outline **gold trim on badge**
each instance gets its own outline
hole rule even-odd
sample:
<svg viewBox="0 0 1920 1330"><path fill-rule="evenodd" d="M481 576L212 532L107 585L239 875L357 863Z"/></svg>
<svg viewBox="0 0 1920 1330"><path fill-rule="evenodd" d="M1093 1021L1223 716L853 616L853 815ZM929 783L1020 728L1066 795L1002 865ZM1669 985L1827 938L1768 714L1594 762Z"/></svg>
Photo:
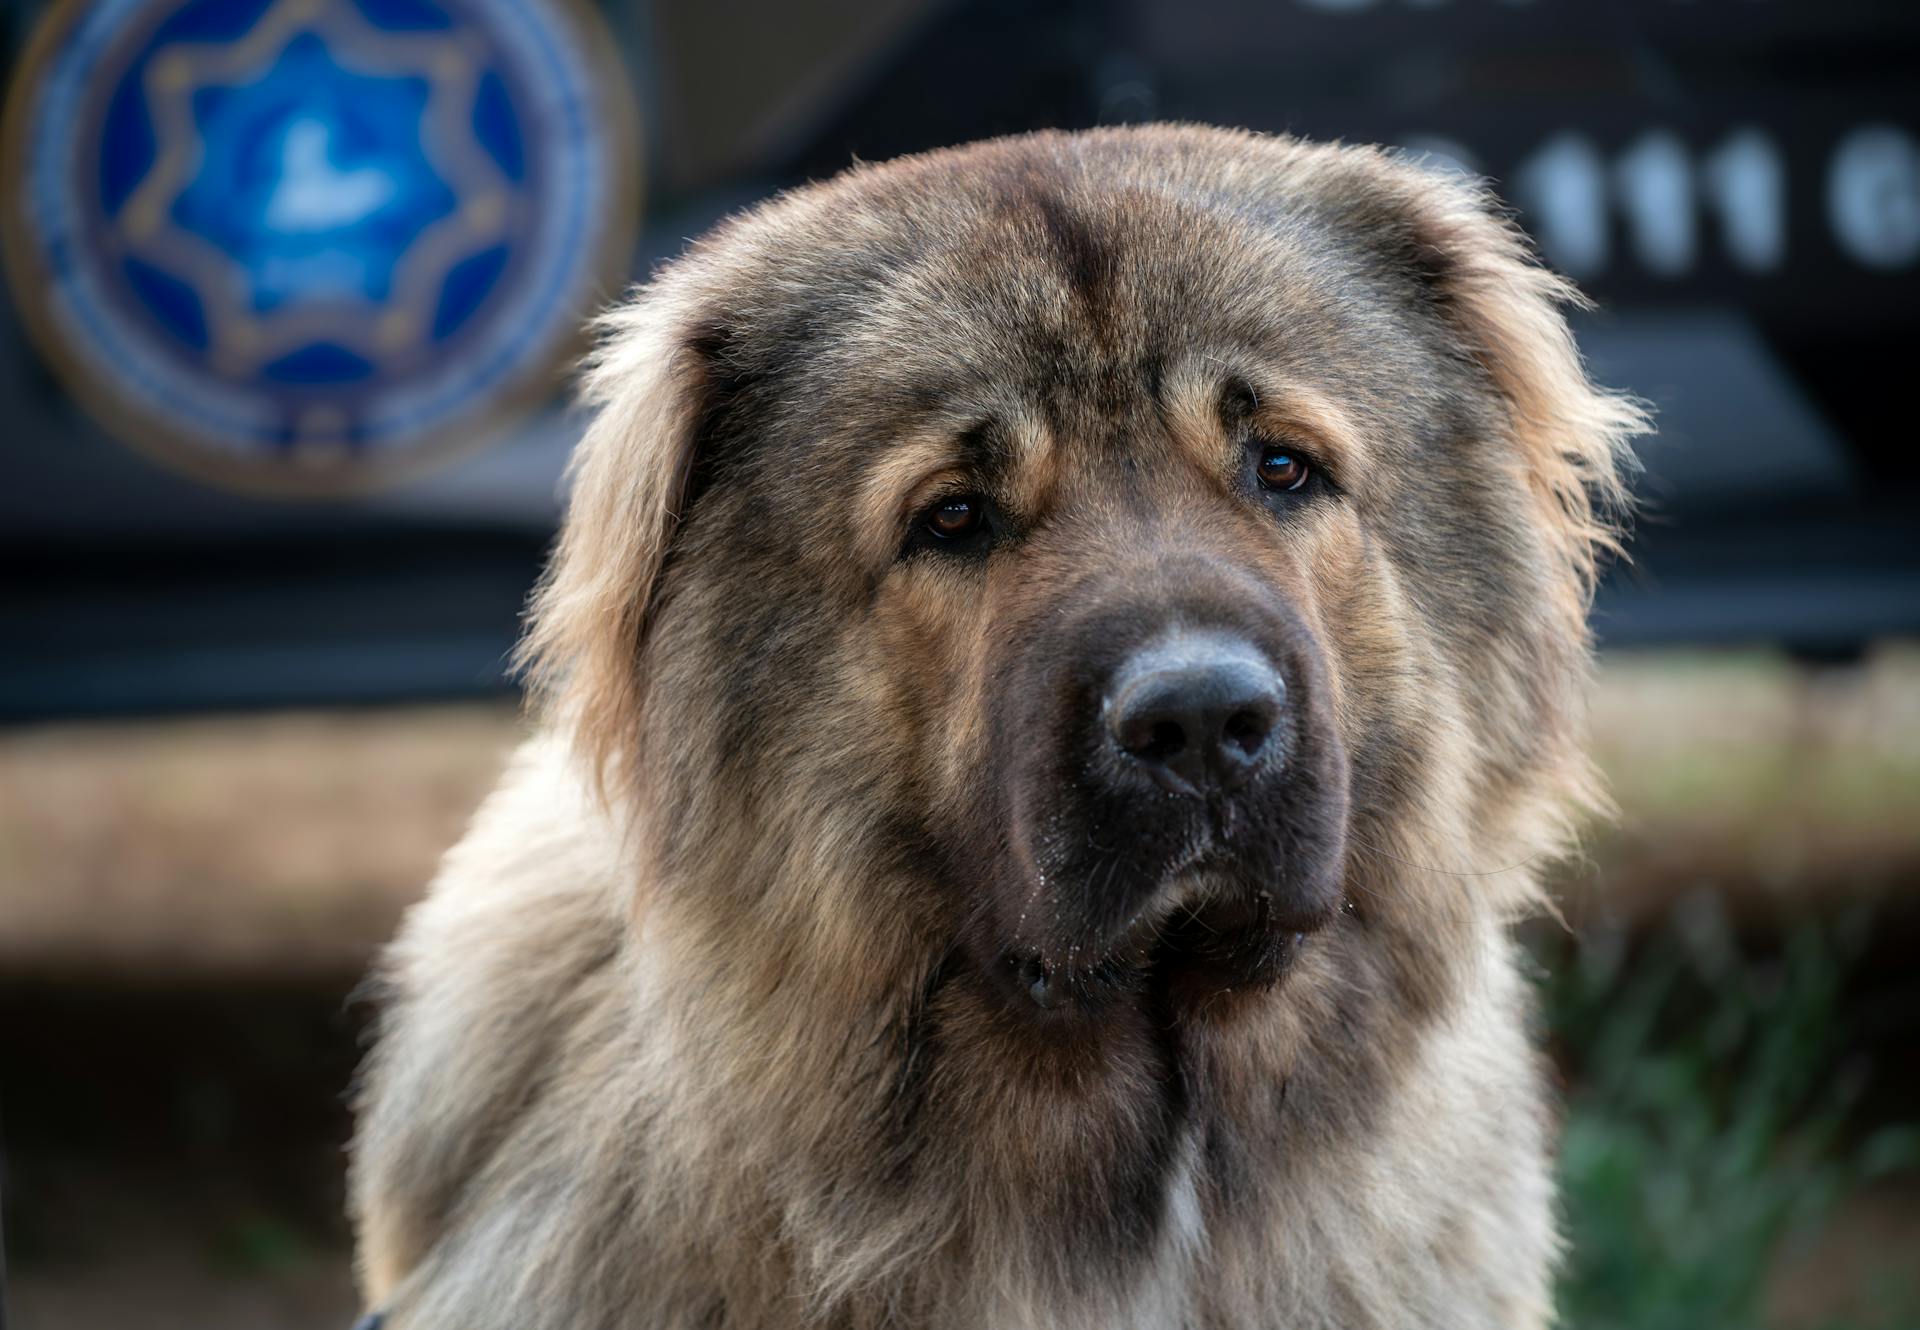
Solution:
<svg viewBox="0 0 1920 1330"><path fill-rule="evenodd" d="M621 292L630 270L643 182L637 103L613 36L597 9L583 0L546 0L555 19L572 25L571 42L589 79L579 96L604 142L613 171L595 241L592 289L569 330L525 355L504 383L398 448L368 452L346 447L344 414L320 401L307 410L296 445L272 459L241 459L203 434L159 418L78 350L54 307L29 211L30 131L40 110L41 74L95 0L57 0L35 30L16 67L0 119L0 258L29 336L81 410L149 459L209 483L259 496L296 499L351 496L389 487L486 449L564 382L589 340L585 327L593 310ZM200 78L267 68L297 33L366 23L346 0L280 0L235 45L183 43L145 73L145 91L156 134L156 160L118 214L118 226L147 253L159 248L198 276L197 290L218 290L230 261L168 220L168 210L193 173L178 124L186 88ZM432 319L432 266L416 259L415 249L431 240L434 251L508 230L507 191L490 161L464 160L447 118L471 112L471 98L454 107L435 96L423 114L423 153L454 182L494 178L495 188L461 194L461 206L423 231L395 269L395 300L384 305L301 311L295 320L263 319L228 305L225 324L244 333L209 348L209 361L227 373L244 373L344 317L375 318L370 340L389 347L404 346ZM473 86L476 52L437 51L438 75ZM176 0L141 11L157 23L181 7ZM382 44L419 42L405 34L379 34Z"/></svg>

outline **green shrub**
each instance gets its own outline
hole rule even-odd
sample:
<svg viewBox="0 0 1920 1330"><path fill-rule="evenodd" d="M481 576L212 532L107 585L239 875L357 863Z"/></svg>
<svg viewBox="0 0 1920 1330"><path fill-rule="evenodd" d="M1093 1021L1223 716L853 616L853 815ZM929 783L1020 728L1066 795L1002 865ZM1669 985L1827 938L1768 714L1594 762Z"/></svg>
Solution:
<svg viewBox="0 0 1920 1330"><path fill-rule="evenodd" d="M1545 942L1544 1014L1570 1080L1561 1164L1568 1255L1560 1293L1562 1323L1572 1330L1757 1330L1770 1278L1795 1245L1812 1235L1845 1197L1875 1177L1920 1165L1920 1127L1864 1129L1856 1119L1868 1069L1841 1056L1839 1020L1849 968L1862 951L1869 924L1865 913L1790 931L1772 955L1743 953L1709 896L1685 903L1666 931L1631 947L1619 936ZM1904 1297L1878 1299L1878 1327L1920 1327L1920 1302L1910 1288Z"/></svg>

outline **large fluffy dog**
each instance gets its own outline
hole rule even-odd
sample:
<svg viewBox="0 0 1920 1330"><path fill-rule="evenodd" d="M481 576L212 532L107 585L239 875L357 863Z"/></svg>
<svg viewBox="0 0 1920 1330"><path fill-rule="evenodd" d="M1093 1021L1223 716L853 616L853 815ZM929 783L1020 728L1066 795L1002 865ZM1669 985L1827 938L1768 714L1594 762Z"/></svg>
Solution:
<svg viewBox="0 0 1920 1330"><path fill-rule="evenodd" d="M1184 127L1012 139L855 170L724 224L610 320L563 539L534 604L526 650L545 720L387 957L388 1011L367 1075L353 1184L366 1291L393 1330L845 1327L1515 1327L1548 1322L1555 1242L1547 1107L1508 929L1589 788L1581 747L1586 605L1634 406L1589 384L1556 306L1570 297L1474 186L1377 153Z"/></svg>

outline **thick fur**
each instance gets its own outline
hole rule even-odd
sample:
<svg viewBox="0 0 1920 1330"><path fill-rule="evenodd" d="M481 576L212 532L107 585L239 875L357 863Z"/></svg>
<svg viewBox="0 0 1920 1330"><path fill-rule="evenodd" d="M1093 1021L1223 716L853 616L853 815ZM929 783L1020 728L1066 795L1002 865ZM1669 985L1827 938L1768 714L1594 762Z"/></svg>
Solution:
<svg viewBox="0 0 1920 1330"><path fill-rule="evenodd" d="M1555 1241L1547 1100L1508 926L1537 901L1536 870L1595 796L1582 750L1588 599L1638 409L1589 383L1557 307L1573 299L1476 186L1381 153L1190 127L1015 138L853 170L726 222L608 319L565 532L533 607L525 651L544 721L384 960L385 1012L362 1092L352 1185L366 1295L394 1330L611 1330L615 1327L1530 1327L1548 1324ZM1047 767L1075 660L1148 617L1199 613L1280 613L1300 651L1301 725L1331 755L1289 786L1343 901L1258 981L1182 989L1115 949L1062 1017L1023 1006L995 968L1004 947L1064 958L1093 933L1032 934L1026 906L1089 899L1087 883L1050 881L1046 822L1102 839L1075 772ZM969 562L911 548L912 515L957 478L1007 515L990 553ZM1279 513L1239 482L1248 430L1299 443L1334 483ZM1241 856L1282 875L1307 841L1279 838ZM1119 845L1105 871L1123 877L1159 850ZM1149 937L1178 903L1141 907Z"/></svg>

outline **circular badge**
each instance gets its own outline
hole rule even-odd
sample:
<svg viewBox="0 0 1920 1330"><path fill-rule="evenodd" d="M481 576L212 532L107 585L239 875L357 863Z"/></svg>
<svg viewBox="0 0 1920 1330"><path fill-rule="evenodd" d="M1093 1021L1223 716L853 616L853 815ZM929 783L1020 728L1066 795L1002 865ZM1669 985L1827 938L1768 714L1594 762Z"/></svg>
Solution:
<svg viewBox="0 0 1920 1330"><path fill-rule="evenodd" d="M547 391L585 316L626 271L636 202L631 105L599 21L564 0L66 0L47 20L14 81L0 172L8 271L33 333L82 404L120 434L199 475L258 490L304 493L361 489L498 428L513 409Z"/></svg>

